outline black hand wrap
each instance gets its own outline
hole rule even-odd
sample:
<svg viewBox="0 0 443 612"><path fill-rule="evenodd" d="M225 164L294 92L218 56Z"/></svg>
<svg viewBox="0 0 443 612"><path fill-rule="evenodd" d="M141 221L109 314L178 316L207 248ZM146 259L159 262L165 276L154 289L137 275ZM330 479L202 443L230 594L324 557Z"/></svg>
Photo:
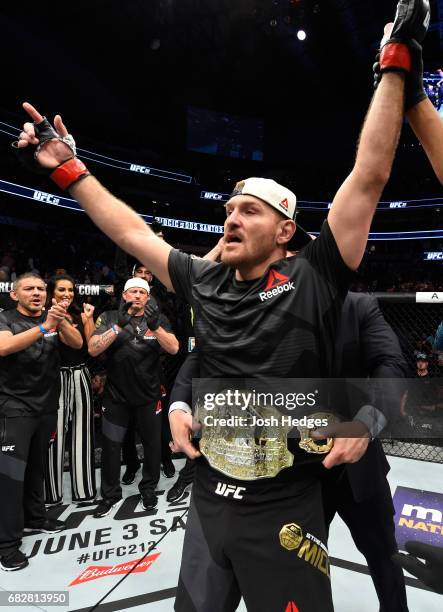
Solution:
<svg viewBox="0 0 443 612"><path fill-rule="evenodd" d="M131 320L131 317L128 312L134 302L126 302L122 300L119 307L118 312L118 316L117 325L122 329L129 325Z"/></svg>
<svg viewBox="0 0 443 612"><path fill-rule="evenodd" d="M408 111L422 101L427 98L423 85L423 70L422 47L417 41L412 39L408 42L411 58L411 70L406 79L405 98L405 110ZM380 53L378 53L373 64L374 80L374 90L378 87L382 75L380 67Z"/></svg>
<svg viewBox="0 0 443 612"><path fill-rule="evenodd" d="M401 42L406 43L413 39L420 43L424 40L430 23L430 5L429 0L399 0L392 31L390 35L390 41Z"/></svg>
<svg viewBox="0 0 443 612"><path fill-rule="evenodd" d="M153 331L157 330L159 326L160 311L157 305L151 303L147 303L149 304L145 308L145 314L147 321L149 329Z"/></svg>
<svg viewBox="0 0 443 612"><path fill-rule="evenodd" d="M390 34L385 36L381 42L380 63L380 72L399 72L409 74L412 69L412 65L411 50L409 44L413 39L419 43L421 43L425 37L430 23L430 15L429 0L399 0L394 23Z"/></svg>
<svg viewBox="0 0 443 612"><path fill-rule="evenodd" d="M412 67L410 72L406 80L405 99L405 106L407 112L409 110L420 102L427 98L423 84L423 68L422 47L416 40L412 39L409 43L409 47L411 55Z"/></svg>
<svg viewBox="0 0 443 612"><path fill-rule="evenodd" d="M75 142L72 136L68 135L62 138L56 131L47 119L44 117L40 123L33 123L35 134L39 141L38 145L29 144L28 146L21 148L18 147L18 141L12 142L12 148L18 159L27 169L35 173L49 176L53 172L55 168L44 167L36 160L39 152L45 143L51 140L59 140L68 146L71 151L72 155L67 155L66 160L76 156L76 147Z"/></svg>

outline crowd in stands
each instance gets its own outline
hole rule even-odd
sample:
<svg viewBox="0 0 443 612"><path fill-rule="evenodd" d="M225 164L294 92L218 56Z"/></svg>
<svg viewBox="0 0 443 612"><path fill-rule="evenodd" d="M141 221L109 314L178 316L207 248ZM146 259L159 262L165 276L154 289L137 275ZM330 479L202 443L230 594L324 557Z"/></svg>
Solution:
<svg viewBox="0 0 443 612"><path fill-rule="evenodd" d="M94 234L77 236L62 230L56 232L49 230L45 233L30 231L12 226L0 226L0 282L14 281L16 275L27 271L36 270L46 280L60 270L66 270L78 283L87 284L112 285L116 278L114 267L115 247L111 242ZM410 252L407 257L386 253L380 254L376 257L369 249L351 290L362 292L399 292L404 293L420 291L443 291L443 276L441 272L441 262L431 262L423 261L423 251ZM440 250L437 245L427 250ZM214 234L214 244L218 238Z"/></svg>

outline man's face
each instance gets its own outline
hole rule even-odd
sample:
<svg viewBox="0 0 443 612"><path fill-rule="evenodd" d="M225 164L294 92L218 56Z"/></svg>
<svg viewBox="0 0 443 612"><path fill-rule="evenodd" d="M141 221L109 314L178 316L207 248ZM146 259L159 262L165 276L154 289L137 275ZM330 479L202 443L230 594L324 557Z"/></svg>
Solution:
<svg viewBox="0 0 443 612"><path fill-rule="evenodd" d="M427 369L428 367L428 361L426 360L420 359L416 361L417 371L423 371Z"/></svg>
<svg viewBox="0 0 443 612"><path fill-rule="evenodd" d="M19 281L14 291L11 291L11 298L17 301L21 311L32 316L37 316L41 313L46 300L46 287L43 281L34 277L29 277Z"/></svg>
<svg viewBox="0 0 443 612"><path fill-rule="evenodd" d="M133 302L131 309L133 313L142 311L149 300L149 295L145 288L132 287L124 292L122 296L125 302Z"/></svg>
<svg viewBox="0 0 443 612"><path fill-rule="evenodd" d="M284 219L278 212L261 200L253 196L237 195L230 199L226 205L227 217L224 226L225 245L221 257L222 262L232 267L236 267L258 265L268 259L278 249L286 244L280 242L283 227L288 228L292 223L295 230L295 223Z"/></svg>
<svg viewBox="0 0 443 612"><path fill-rule="evenodd" d="M140 266L135 269L133 276L135 278L141 278L145 280L149 283L153 282L152 281L153 276L151 272L145 267L144 266Z"/></svg>

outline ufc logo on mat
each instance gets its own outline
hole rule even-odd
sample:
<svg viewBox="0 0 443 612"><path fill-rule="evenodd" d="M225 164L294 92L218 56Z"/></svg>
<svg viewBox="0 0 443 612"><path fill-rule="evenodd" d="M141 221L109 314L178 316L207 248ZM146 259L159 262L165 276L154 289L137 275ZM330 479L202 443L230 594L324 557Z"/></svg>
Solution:
<svg viewBox="0 0 443 612"><path fill-rule="evenodd" d="M233 485L228 485L224 483L219 482L216 488L215 493L222 496L227 497L231 494L234 499L243 499L243 495L241 493L247 489L244 487L236 487Z"/></svg>
<svg viewBox="0 0 443 612"><path fill-rule="evenodd" d="M15 449L15 445L9 445L5 446L2 446L2 452L14 451Z"/></svg>

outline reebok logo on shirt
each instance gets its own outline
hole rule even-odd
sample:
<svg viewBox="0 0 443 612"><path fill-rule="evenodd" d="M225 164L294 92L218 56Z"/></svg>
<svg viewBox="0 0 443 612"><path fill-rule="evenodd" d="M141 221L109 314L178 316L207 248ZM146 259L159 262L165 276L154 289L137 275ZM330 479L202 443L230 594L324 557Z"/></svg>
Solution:
<svg viewBox="0 0 443 612"><path fill-rule="evenodd" d="M150 330L149 330L144 334L143 338L144 340L148 340L148 341L152 340L156 340L157 338L154 333Z"/></svg>
<svg viewBox="0 0 443 612"><path fill-rule="evenodd" d="M289 279L289 277L280 273L275 270L271 269L268 278L264 291L259 293L260 300L263 302L277 295L291 291L295 289L294 282Z"/></svg>

